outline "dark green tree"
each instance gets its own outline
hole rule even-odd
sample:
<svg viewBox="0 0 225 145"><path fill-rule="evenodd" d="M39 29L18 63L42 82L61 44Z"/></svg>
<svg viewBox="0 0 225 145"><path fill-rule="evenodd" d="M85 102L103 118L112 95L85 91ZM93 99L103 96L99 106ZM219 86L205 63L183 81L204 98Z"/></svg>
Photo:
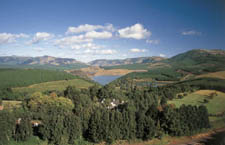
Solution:
<svg viewBox="0 0 225 145"><path fill-rule="evenodd" d="M16 126L16 128L14 138L17 141L25 141L30 137L33 135L31 120L28 116L23 116L25 117L19 118L21 119Z"/></svg>
<svg viewBox="0 0 225 145"><path fill-rule="evenodd" d="M9 111L5 110L1 110L3 111L0 111L0 145L8 145L9 142L12 137L15 130L15 127L16 119L13 113Z"/></svg>

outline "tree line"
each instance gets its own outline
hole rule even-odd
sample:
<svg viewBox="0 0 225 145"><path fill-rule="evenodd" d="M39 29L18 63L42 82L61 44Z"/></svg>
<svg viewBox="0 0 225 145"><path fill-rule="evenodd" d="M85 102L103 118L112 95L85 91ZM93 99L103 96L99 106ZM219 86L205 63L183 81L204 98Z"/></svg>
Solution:
<svg viewBox="0 0 225 145"><path fill-rule="evenodd" d="M50 91L42 93L38 92L33 94L28 98L23 101L21 108L14 110L6 110L0 111L0 145L6 145L12 140L21 141L25 141L32 136L37 136L43 140L47 140L49 144L59 145L76 144L81 140L94 143L104 142L111 143L117 140L131 140L135 139L148 140L154 138L160 138L165 134L176 136L191 135L200 131L204 128L210 128L206 106L186 106L184 105L179 108L167 104L167 100L171 98L165 94L165 88L155 88L141 89L137 87L133 87L128 91L122 91L108 85L100 88L99 86L93 86L87 89L79 89L73 86L68 86L64 92L58 92ZM108 108L113 103L117 104L115 106Z"/></svg>

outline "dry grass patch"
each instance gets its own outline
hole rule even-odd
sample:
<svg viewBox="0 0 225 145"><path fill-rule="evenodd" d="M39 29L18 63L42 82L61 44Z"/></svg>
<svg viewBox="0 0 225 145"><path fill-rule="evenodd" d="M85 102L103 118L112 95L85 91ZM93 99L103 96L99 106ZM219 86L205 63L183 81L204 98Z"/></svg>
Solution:
<svg viewBox="0 0 225 145"><path fill-rule="evenodd" d="M62 91L66 89L66 87L71 86L76 86L78 88L87 88L93 85L93 83L86 81L82 79L72 79L74 80L69 80L55 81L43 83L31 85L27 87L22 87L14 88L13 91L20 92L26 92L30 93L37 92L44 92L50 90L55 90Z"/></svg>
<svg viewBox="0 0 225 145"><path fill-rule="evenodd" d="M218 71L220 72L216 72L205 74L199 75L195 77L197 78L202 78L207 77L214 78L225 79L225 71Z"/></svg>
<svg viewBox="0 0 225 145"><path fill-rule="evenodd" d="M13 101L3 100L2 103L2 107L3 105L4 109L10 109L22 107L21 106L22 101Z"/></svg>

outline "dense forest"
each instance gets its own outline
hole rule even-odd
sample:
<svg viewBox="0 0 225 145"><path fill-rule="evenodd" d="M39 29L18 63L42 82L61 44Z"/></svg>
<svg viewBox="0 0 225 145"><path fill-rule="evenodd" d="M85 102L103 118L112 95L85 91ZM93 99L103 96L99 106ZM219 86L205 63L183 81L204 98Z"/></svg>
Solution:
<svg viewBox="0 0 225 145"><path fill-rule="evenodd" d="M63 80L66 82L71 79L76 79L77 77L62 71L57 71L33 69L0 69L0 140L0 145L11 145L14 143L24 143L28 141L34 144L30 139L36 138L45 144L54 145L74 145L103 143L112 144L119 140L133 141L134 140L144 141L154 139L161 139L165 136L190 136L206 130L213 126L214 121L224 121L224 109L223 104L217 105L223 109L215 109L215 104L224 100L223 96L225 91L225 87L224 72L219 72L220 76L210 77L209 72L225 70L224 63L224 54L220 51L214 51L210 52L201 50L195 50L182 54L178 55L169 59L162 60L159 65L154 68L149 69L154 63L133 64L117 66L115 68L120 67L135 68L142 69L147 68L148 72L138 72L130 73L104 86L94 83L79 88L77 84L70 84L59 90L36 91L35 93L18 92L14 91L16 87L21 87L44 82ZM181 101L192 99L187 97L199 97L194 105L184 105ZM6 101L11 102L15 101L16 106L3 108ZM104 68L109 69L114 68L114 66ZM197 92L206 93L199 95ZM209 74L207 75L199 76L203 74ZM168 67L160 67L164 65ZM209 91L208 95L205 91ZM180 102L177 106L176 102Z"/></svg>
<svg viewBox="0 0 225 145"><path fill-rule="evenodd" d="M12 110L4 110L0 111L0 145L6 145L11 141L25 141L34 136L38 136L41 140L46 141L50 144L58 145L75 144L83 144L86 142L98 143L104 141L108 143L112 143L116 140L132 140L136 139L147 140L154 138L160 138L165 134L175 136L192 135L202 130L202 129L210 127L208 116L208 112L205 106L187 106L183 105L179 109L172 105L168 105L166 101L173 98L175 94L174 92L183 92L192 91L191 87L182 84L180 88L162 87L151 87L146 89L135 87L129 89L129 91L115 89L109 85L103 87L95 86L85 89L79 89L71 86L67 87L65 91L61 92L56 92L48 91L44 93L34 93L28 98L24 100L20 108Z"/></svg>

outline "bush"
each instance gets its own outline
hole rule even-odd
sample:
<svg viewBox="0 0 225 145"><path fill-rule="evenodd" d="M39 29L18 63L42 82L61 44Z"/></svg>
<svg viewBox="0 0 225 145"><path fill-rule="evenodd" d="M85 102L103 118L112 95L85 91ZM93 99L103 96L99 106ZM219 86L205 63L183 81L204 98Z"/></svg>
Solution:
<svg viewBox="0 0 225 145"><path fill-rule="evenodd" d="M184 98L184 96L180 94L178 96L179 100L180 99Z"/></svg>
<svg viewBox="0 0 225 145"><path fill-rule="evenodd" d="M203 99L205 100L202 102L207 103L210 101L208 99Z"/></svg>

